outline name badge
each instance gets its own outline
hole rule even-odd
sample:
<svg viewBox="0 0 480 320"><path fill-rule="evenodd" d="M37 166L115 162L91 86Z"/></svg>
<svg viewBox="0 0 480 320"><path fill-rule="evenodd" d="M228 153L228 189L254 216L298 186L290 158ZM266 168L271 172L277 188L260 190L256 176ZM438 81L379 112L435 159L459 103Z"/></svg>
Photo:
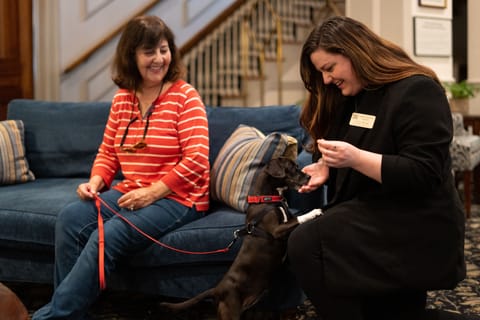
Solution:
<svg viewBox="0 0 480 320"><path fill-rule="evenodd" d="M354 112L351 117L349 124L352 126L360 127L369 129L373 128L374 123L376 118L375 116L366 114L358 113Z"/></svg>

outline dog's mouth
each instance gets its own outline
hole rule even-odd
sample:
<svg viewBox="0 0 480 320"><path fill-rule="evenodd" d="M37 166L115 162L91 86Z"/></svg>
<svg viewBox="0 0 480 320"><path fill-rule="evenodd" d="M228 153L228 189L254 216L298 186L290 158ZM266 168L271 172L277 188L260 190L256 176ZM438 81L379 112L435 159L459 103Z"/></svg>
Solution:
<svg viewBox="0 0 480 320"><path fill-rule="evenodd" d="M288 187L297 191L303 186L307 184L310 178L310 176L308 175L302 175L302 177L298 179L292 179L288 181Z"/></svg>

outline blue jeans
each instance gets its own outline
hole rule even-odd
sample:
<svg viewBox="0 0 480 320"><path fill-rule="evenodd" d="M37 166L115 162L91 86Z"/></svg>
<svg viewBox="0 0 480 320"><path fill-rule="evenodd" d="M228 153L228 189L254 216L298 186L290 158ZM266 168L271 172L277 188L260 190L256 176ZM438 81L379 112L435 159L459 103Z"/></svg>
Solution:
<svg viewBox="0 0 480 320"><path fill-rule="evenodd" d="M59 214L56 221L55 238L55 257L54 284L55 290L50 302L38 310L33 315L32 320L51 319L88 319L88 309L93 304L100 293L99 284L98 261L98 250L97 209L94 201L79 201L66 206ZM120 213L140 229L151 236L157 239L169 232L202 216L193 208L189 208L170 199L161 199L149 206L135 211L129 211L118 207L117 200L122 194L115 190L110 190L101 194L101 198L114 210ZM120 259L136 253L150 246L152 242L137 231L103 205L101 211L104 222L105 256L105 277L108 285L108 277L115 268Z"/></svg>

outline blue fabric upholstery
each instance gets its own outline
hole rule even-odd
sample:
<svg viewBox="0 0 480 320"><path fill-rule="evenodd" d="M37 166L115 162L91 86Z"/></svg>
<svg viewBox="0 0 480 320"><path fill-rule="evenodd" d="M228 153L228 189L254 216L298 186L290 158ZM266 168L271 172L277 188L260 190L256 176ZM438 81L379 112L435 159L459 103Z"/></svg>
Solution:
<svg viewBox="0 0 480 320"><path fill-rule="evenodd" d="M110 104L105 102L89 103L61 103L25 100L20 99L9 102L7 118L23 120L25 128L25 145L30 168L37 178L68 177L88 177L92 163L101 140L108 115Z"/></svg>
<svg viewBox="0 0 480 320"><path fill-rule="evenodd" d="M287 106L267 106L255 108L233 107L207 107L207 113L209 122L210 136L210 160L212 164L218 153L225 142L228 138L240 124L251 126L256 128L267 135L273 132L279 132L287 134L297 139L300 152L304 143L308 140L308 137L303 129L299 125L299 119L300 107L296 105L291 105Z"/></svg>
<svg viewBox="0 0 480 320"><path fill-rule="evenodd" d="M25 145L27 160L37 179L31 182L0 187L0 281L16 281L38 283L52 283L54 254L54 226L57 213L67 204L78 199L75 192L79 183L86 181L94 158L101 140L109 109L109 103L99 102L80 103L52 102L18 99L10 102L7 114L8 119L23 120L25 127ZM120 268L107 282L110 289L137 291L175 297L187 298L213 286L221 279L235 257L241 244L241 239L236 241L228 252L204 255L179 253L155 244L121 264ZM298 140L300 167L311 161L311 155L301 150L307 136L298 124L300 110L299 106L268 106L259 108L219 107L207 107L209 126L211 164L228 137L239 124L254 126L266 134L276 131L289 134ZM186 225L160 239L164 243L175 248L197 252L217 250L227 247L234 238L234 231L243 227L245 215L219 203L212 203L210 212L203 218ZM282 280L275 283L272 294L262 300L267 306L281 309L297 305L304 297L288 270L288 266L284 266L275 277ZM308 209L312 199L322 196L321 194L301 195L295 192L288 192L289 203L293 210Z"/></svg>

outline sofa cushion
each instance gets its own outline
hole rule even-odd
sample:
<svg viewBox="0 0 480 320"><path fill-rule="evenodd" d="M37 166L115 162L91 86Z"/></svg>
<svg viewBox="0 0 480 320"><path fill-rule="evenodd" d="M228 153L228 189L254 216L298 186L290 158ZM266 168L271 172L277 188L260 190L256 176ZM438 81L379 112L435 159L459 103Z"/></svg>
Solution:
<svg viewBox="0 0 480 320"><path fill-rule="evenodd" d="M25 142L26 154L31 169L37 178L48 177L88 177L95 156L102 139L103 133L110 107L110 103L104 102L52 102L24 99L11 100L8 106L7 119L23 120L25 127Z"/></svg>
<svg viewBox="0 0 480 320"><path fill-rule="evenodd" d="M0 186L0 220L2 224L2 229L0 233L0 246L6 245L9 242L16 242L25 245L44 245L53 246L54 240L54 227L57 214L65 205L78 199L75 191L79 183L85 182L85 179L78 178L76 179L60 178L44 179L39 178L34 181L24 184L20 184L8 186Z"/></svg>
<svg viewBox="0 0 480 320"><path fill-rule="evenodd" d="M281 132L293 137L298 141L298 153L308 139L308 134L299 126L299 119L301 107L297 105L289 105L285 106L243 107L207 107L207 113L209 125L210 141L210 162L213 165L218 153L227 139L240 124L254 127L267 135L273 132Z"/></svg>
<svg viewBox="0 0 480 320"><path fill-rule="evenodd" d="M34 175L29 168L28 162L25 156L24 143L24 128L22 120L7 120L0 122L0 184L11 184L27 182L35 179Z"/></svg>
<svg viewBox="0 0 480 320"><path fill-rule="evenodd" d="M272 133L267 136L255 128L250 126L240 125L231 135L227 140L218 155L211 170L210 191L212 198L217 201L220 201L241 212L245 212L248 206L247 196L252 193L253 183L265 165L272 159L289 154L292 159L295 159L297 154L297 143L295 139L287 135L276 132Z"/></svg>

